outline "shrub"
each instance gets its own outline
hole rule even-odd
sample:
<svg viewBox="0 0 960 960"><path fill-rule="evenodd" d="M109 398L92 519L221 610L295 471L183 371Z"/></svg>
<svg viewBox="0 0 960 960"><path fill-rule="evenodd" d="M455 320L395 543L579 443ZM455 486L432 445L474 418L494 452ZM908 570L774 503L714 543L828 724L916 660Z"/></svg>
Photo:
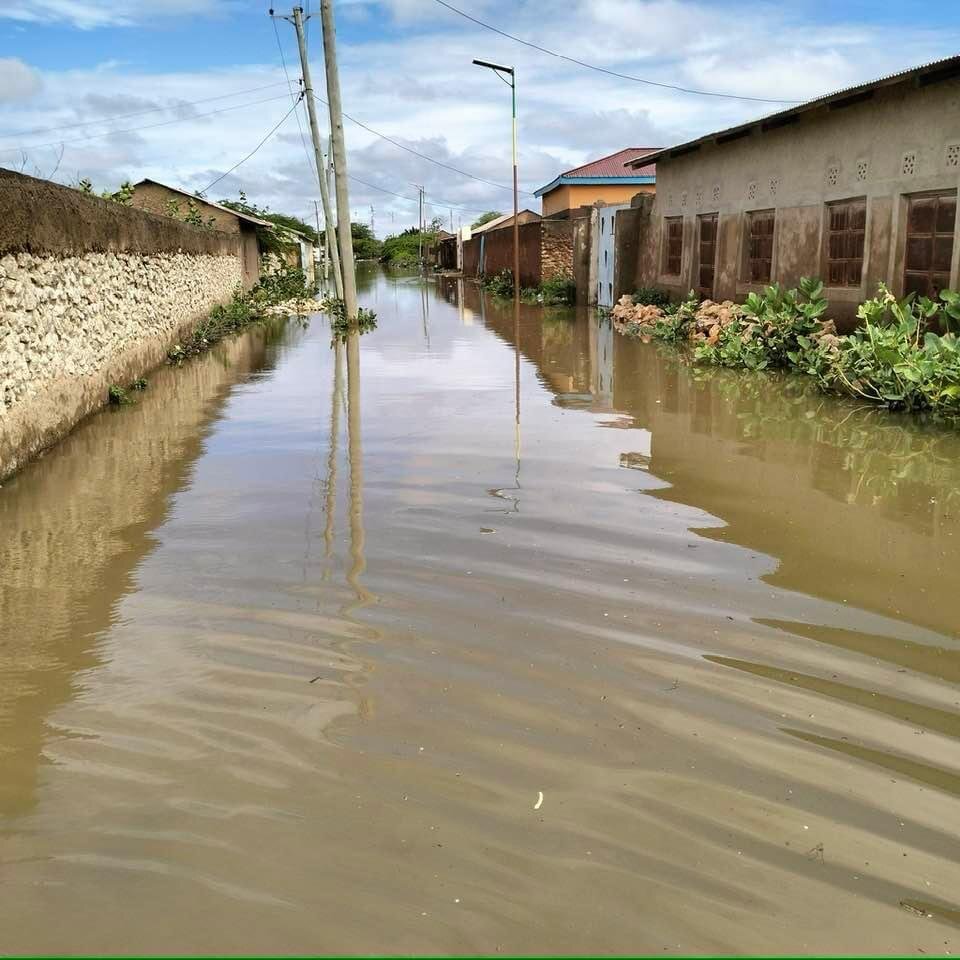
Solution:
<svg viewBox="0 0 960 960"><path fill-rule="evenodd" d="M513 296L513 279L512 272L507 269L503 269L491 277L484 277L482 280L482 287L493 296L497 297L508 298Z"/></svg>
<svg viewBox="0 0 960 960"><path fill-rule="evenodd" d="M667 310L670 305L670 298L668 293L664 289L653 287L644 287L636 290L631 298L634 304L656 306L663 310Z"/></svg>
<svg viewBox="0 0 960 960"><path fill-rule="evenodd" d="M957 318L947 311L960 304L960 296L947 290L941 294L943 306L927 298L915 299L913 294L899 301L881 284L876 297L860 305L857 315L863 324L849 336L833 337L818 344L805 344L798 368L816 377L824 388L839 391L893 408L917 411L937 409L953 414L960 414L960 342L954 332L939 334L930 328L941 323L949 330Z"/></svg>
<svg viewBox="0 0 960 960"><path fill-rule="evenodd" d="M726 307L726 322L722 322L718 312L717 323L711 326L708 333L699 328L703 341L694 352L697 360L722 366L755 369L796 366L801 348L798 338L808 338L834 332L832 324L825 324L819 319L827 309L827 301L822 297L823 285L818 279L802 278L799 289L784 290L779 284L770 285L760 294L751 291L742 307L722 304L720 308Z"/></svg>
<svg viewBox="0 0 960 960"><path fill-rule="evenodd" d="M549 305L560 304L574 304L576 295L576 286L574 281L570 276L558 275L547 279L542 282L539 289L542 302Z"/></svg>

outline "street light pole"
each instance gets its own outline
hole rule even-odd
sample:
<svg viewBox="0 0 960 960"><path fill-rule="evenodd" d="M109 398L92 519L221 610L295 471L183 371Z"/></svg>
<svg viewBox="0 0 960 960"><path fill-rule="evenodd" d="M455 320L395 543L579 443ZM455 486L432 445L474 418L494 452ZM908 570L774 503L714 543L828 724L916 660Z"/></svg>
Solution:
<svg viewBox="0 0 960 960"><path fill-rule="evenodd" d="M512 156L513 178L513 283L515 299L519 298L520 284L519 249L519 232L518 215L519 211L518 190L518 158L517 135L516 78L515 68L475 59L472 64L489 69L510 85L511 89L512 121ZM504 79L504 73L508 76L509 80Z"/></svg>

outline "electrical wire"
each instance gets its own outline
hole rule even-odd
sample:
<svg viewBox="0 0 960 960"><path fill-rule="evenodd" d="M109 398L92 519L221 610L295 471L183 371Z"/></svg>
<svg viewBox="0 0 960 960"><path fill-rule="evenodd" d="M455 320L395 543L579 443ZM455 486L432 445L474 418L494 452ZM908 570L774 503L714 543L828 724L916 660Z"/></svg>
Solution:
<svg viewBox="0 0 960 960"><path fill-rule="evenodd" d="M29 145L0 151L0 155L20 153L24 151L65 144L69 144L122 134L132 133L178 123L196 120L239 109L243 109L264 103L287 99L287 93L276 97L271 97L223 108L213 111L188 117L182 117L142 126L120 130L112 130L101 133L76 138Z"/></svg>
<svg viewBox="0 0 960 960"><path fill-rule="evenodd" d="M291 99L294 100L294 95L285 57L275 17L271 16L271 20L274 30L279 53L283 70L290 93ZM309 165L312 170L314 163L307 146L299 111L295 113L300 139Z"/></svg>
<svg viewBox="0 0 960 960"><path fill-rule="evenodd" d="M513 187L491 181L477 176L415 150L388 136L377 131L343 111L343 116L367 131L403 150L451 171L466 177L500 189L512 192ZM326 101L314 94L314 99L328 107L329 105ZM535 194L522 190L518 192L529 197L534 197Z"/></svg>
<svg viewBox="0 0 960 960"><path fill-rule="evenodd" d="M348 178L367 187L378 191L412 203L419 203L418 199L399 194L350 174L348 174ZM472 213L481 213L486 212L433 198L430 198L430 203L435 206L452 207L463 212ZM425 196L425 203L427 199Z"/></svg>
<svg viewBox="0 0 960 960"><path fill-rule="evenodd" d="M438 4L473 23L534 50L588 69L621 79L692 95L743 101L773 104L794 104L804 102L797 100L765 98L700 90L638 77L607 69L549 49L511 34L473 16L443 0L435 0Z"/></svg>
<svg viewBox="0 0 960 960"><path fill-rule="evenodd" d="M240 91L192 101L186 101L167 106L162 106L125 114L80 121L52 127L1 135L0 139L11 139L16 137L40 135L45 133L102 123L106 123L138 116L200 104L260 91L288 83L290 78L286 81L280 81Z"/></svg>
<svg viewBox="0 0 960 960"><path fill-rule="evenodd" d="M301 95L284 116L264 137L253 150L224 173L199 192L201 196L235 170L257 153L262 146L270 139L289 117L298 107Z"/></svg>

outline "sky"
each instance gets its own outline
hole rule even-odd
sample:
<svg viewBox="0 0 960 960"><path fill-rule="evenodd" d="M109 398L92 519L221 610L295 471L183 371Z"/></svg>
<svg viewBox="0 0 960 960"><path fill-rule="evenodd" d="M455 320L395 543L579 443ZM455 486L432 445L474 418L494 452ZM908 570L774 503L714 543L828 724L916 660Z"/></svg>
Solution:
<svg viewBox="0 0 960 960"><path fill-rule="evenodd" d="M438 163L417 156L345 120L352 219L370 222L381 237L417 222L416 184L424 185L429 216L441 216L446 225L472 222L482 211L511 209L510 91L494 74L470 65L474 57L512 65L517 69L521 205L540 210L533 193L564 170L626 147L668 146L869 79L960 52L960 5L954 0L857 0L766 3L695 0L449 0L457 9L531 43L612 71L728 97L702 96L612 77L520 44L455 14L435 0L334 0L343 105L348 116ZM312 220L318 191L303 103L294 109L287 78L295 88L300 74L294 26L268 15L268 0L0 0L0 165L67 184L89 178L99 190L149 177L217 199L236 198L242 189L252 203ZM316 94L326 97L317 0L303 4L315 15L308 22L309 55ZM209 185L248 155L280 120L280 126L254 155L214 185ZM326 107L319 103L319 121L327 129ZM277 0L277 15L291 11Z"/></svg>

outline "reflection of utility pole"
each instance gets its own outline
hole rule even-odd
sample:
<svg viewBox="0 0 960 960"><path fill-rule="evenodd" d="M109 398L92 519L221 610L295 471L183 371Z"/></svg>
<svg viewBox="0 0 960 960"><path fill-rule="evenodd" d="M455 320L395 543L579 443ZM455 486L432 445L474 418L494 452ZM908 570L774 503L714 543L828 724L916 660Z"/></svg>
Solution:
<svg viewBox="0 0 960 960"><path fill-rule="evenodd" d="M363 475L360 394L360 357L359 332L355 329L348 334L346 343L347 365L347 394L348 444L350 475L350 543L351 563L346 579L353 588L362 604L368 603L372 596L361 584L360 577L366 569L365 552L365 534L363 522Z"/></svg>
<svg viewBox="0 0 960 960"><path fill-rule="evenodd" d="M325 556L328 560L332 555L334 536L334 525L336 502L336 492L337 452L339 436L339 411L342 400L342 360L343 348L340 340L334 342L334 371L331 404L330 433L327 466L325 509L326 517L324 534L325 546Z"/></svg>

